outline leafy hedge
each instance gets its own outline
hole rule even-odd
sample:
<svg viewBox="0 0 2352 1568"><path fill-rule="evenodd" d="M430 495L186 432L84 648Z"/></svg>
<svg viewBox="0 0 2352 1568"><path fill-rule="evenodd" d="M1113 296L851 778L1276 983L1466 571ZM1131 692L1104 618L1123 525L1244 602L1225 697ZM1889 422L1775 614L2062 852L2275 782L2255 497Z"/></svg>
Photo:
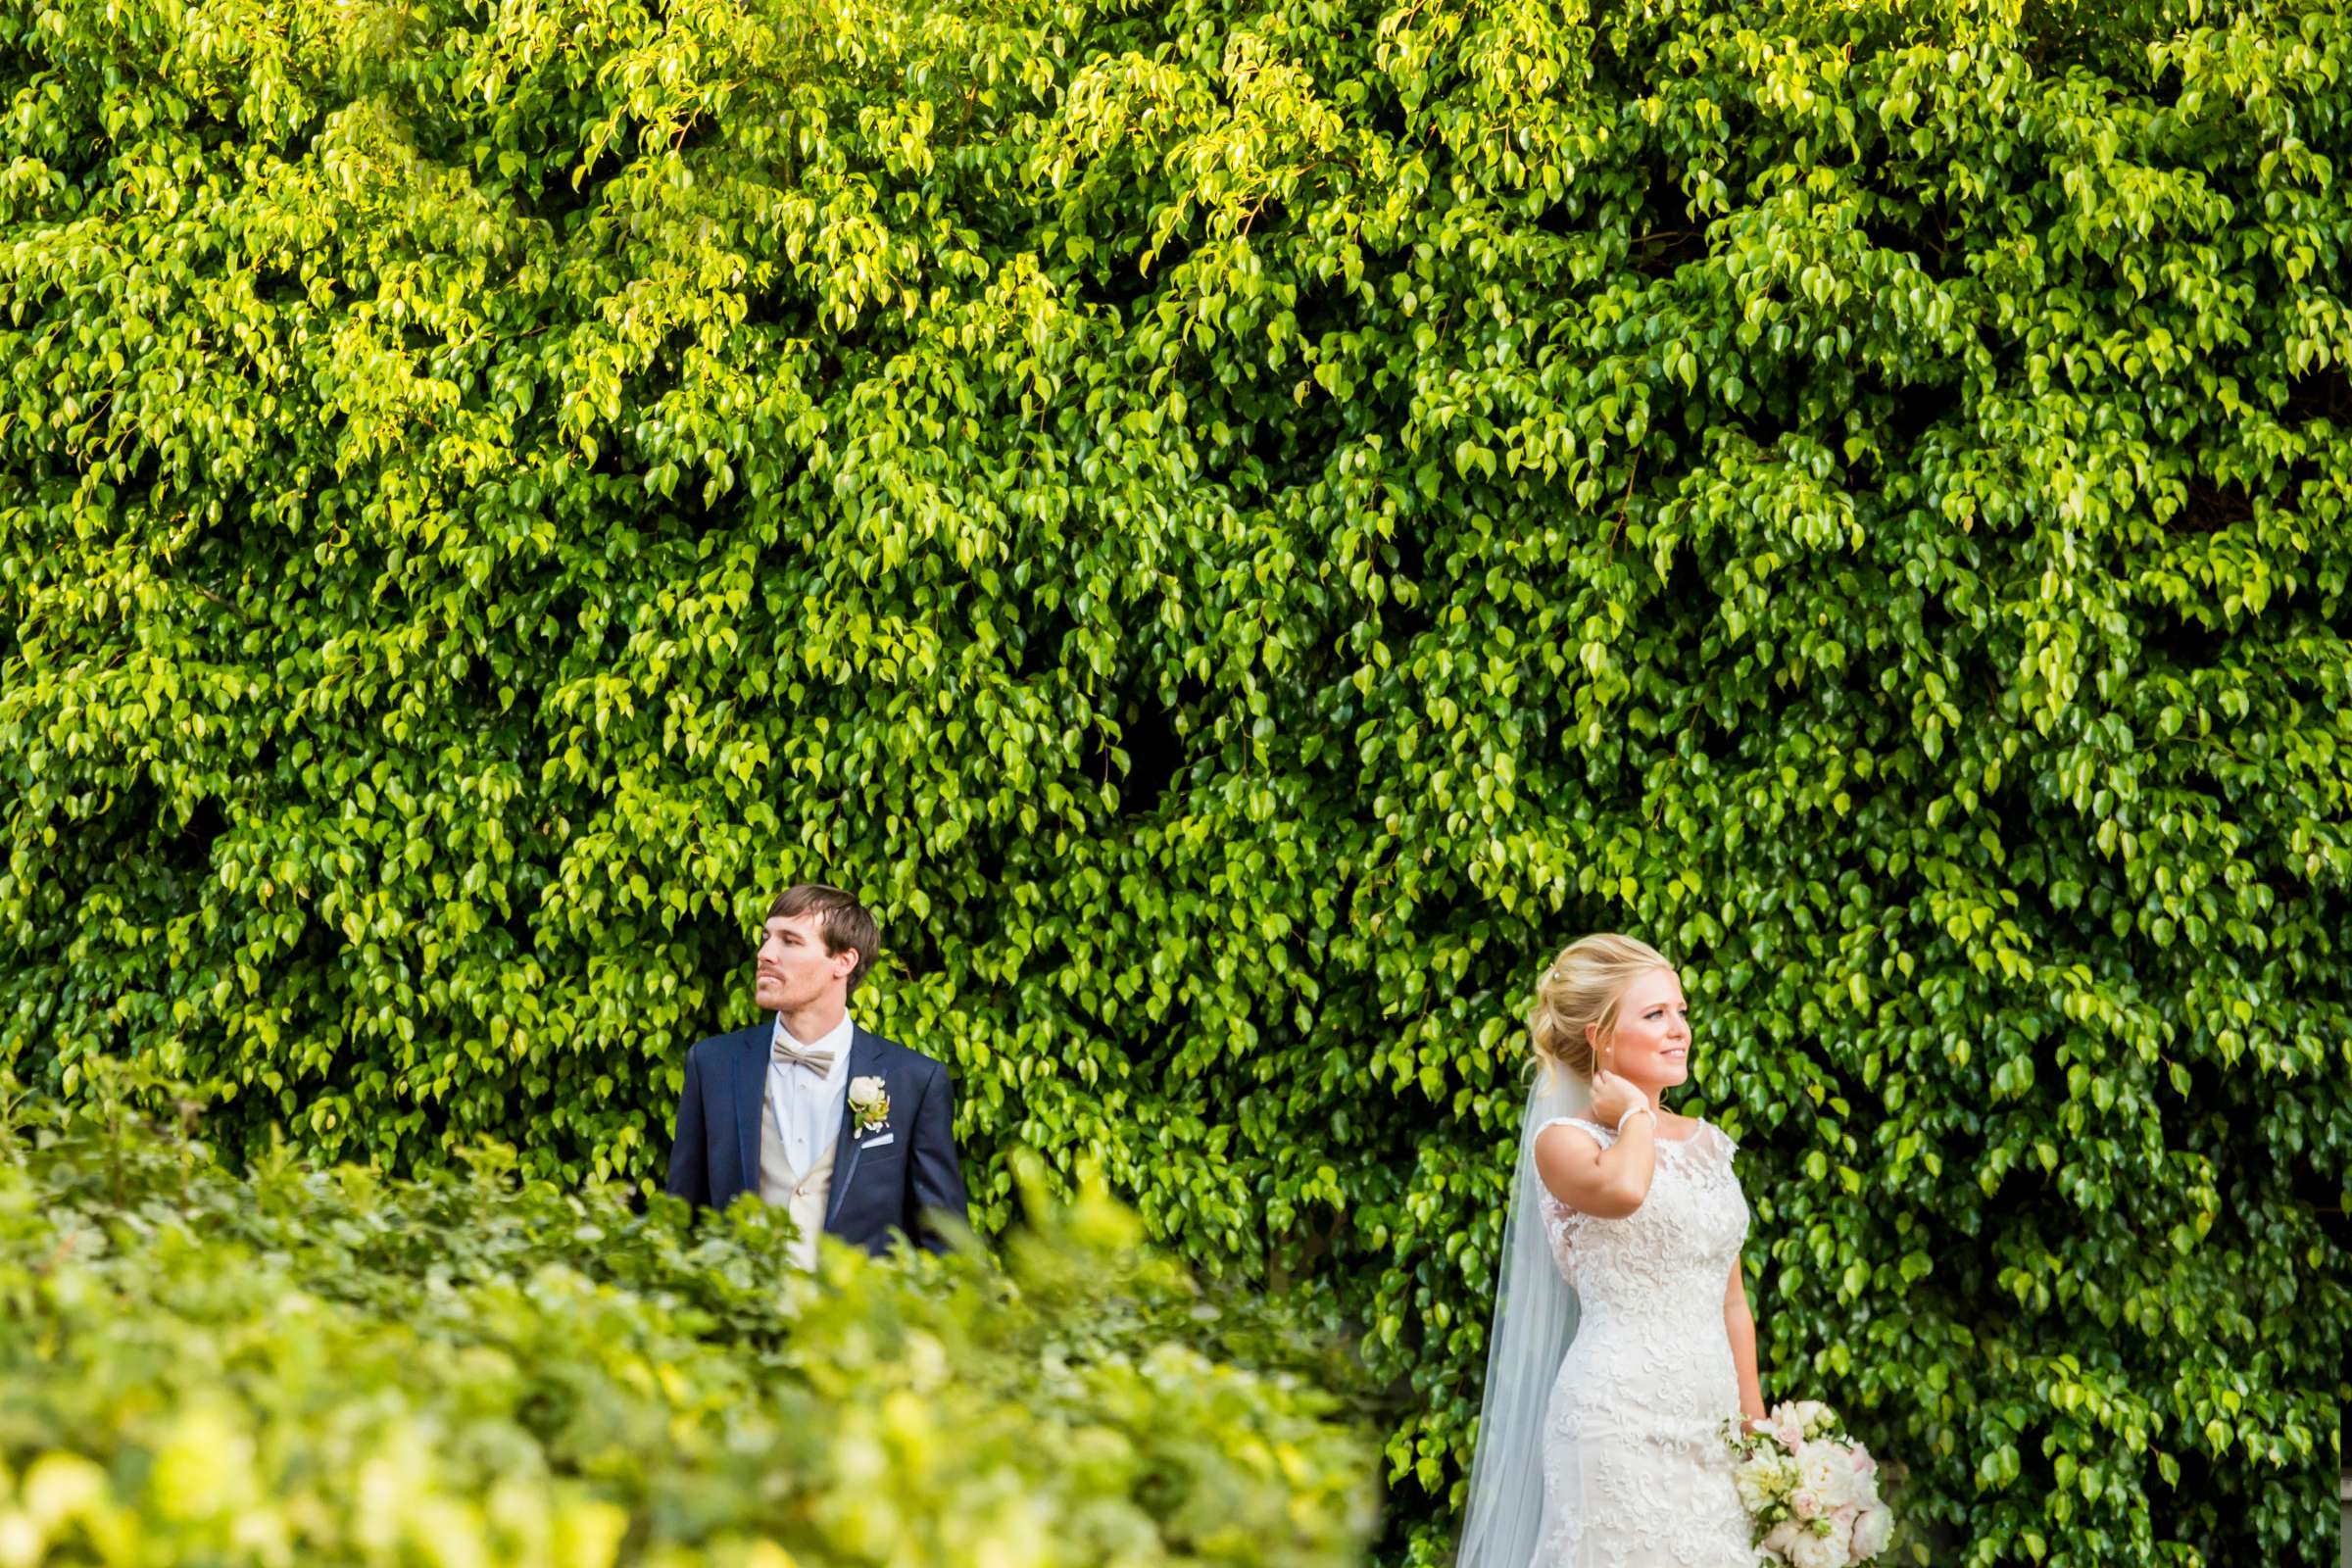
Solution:
<svg viewBox="0 0 2352 1568"><path fill-rule="evenodd" d="M100 1107L58 1126L0 1125L0 1269L10 1328L0 1339L0 1534L13 1563L498 1563L565 1568L630 1563L1040 1565L1341 1565L1357 1560L1374 1522L1374 1448L1298 1371L1315 1363L1270 1325L1221 1313L1171 1265L1139 1250L1133 1217L1097 1199L1017 1236L1005 1275L968 1259L895 1270L844 1249L828 1257L822 1285L786 1267L782 1218L751 1204L737 1223L689 1230L675 1201L633 1214L616 1193L515 1184L492 1149L467 1172L411 1183L273 1154L242 1178L215 1167L205 1147Z"/></svg>
<svg viewBox="0 0 2352 1568"><path fill-rule="evenodd" d="M654 1177L685 1044L747 1018L747 933L777 884L821 874L874 900L890 946L869 1021L953 1059L981 1228L1006 1223L1016 1145L1069 1175L1092 1161L1194 1265L1360 1328L1373 1370L1395 1381L1396 1546L1438 1553L1471 1431L1529 978L1574 933L1636 930L1689 964L1701 1036L1692 1107L1743 1140L1768 1394L1822 1394L1916 1472L1911 1506L1968 1561L2287 1563L2328 1529L2349 1288L2352 728L2346 17L2333 5L1567 4L1011 0L544 0L538 4L0 0L0 1052L57 1091L100 1049L244 1085L220 1136L416 1170L496 1132L536 1178Z"/></svg>

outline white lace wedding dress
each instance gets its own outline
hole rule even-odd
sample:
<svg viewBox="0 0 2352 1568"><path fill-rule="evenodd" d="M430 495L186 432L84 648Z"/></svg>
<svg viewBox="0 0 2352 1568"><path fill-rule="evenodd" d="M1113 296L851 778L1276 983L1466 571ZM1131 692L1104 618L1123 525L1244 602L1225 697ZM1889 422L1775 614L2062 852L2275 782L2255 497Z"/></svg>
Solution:
<svg viewBox="0 0 2352 1568"><path fill-rule="evenodd" d="M1544 1427L1543 1537L1532 1568L1750 1568L1759 1561L1734 1483L1722 1423L1740 1413L1738 1381L1723 1314L1731 1272L1746 1235L1749 1213L1732 1165L1733 1140L1709 1124L1678 1142L1659 1135L1653 1184L1639 1210L1618 1220L1588 1215L1560 1202L1537 1182L1554 1261L1580 1298L1581 1322L1551 1389ZM1579 1118L1560 1118L1609 1148L1615 1137L1607 1128Z"/></svg>

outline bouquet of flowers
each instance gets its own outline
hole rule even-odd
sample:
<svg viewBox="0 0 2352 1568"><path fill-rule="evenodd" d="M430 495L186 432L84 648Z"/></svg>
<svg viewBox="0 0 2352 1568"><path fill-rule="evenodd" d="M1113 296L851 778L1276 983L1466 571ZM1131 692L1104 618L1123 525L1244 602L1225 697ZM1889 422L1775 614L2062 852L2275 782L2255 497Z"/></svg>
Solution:
<svg viewBox="0 0 2352 1568"><path fill-rule="evenodd" d="M1890 1541L1894 1518L1878 1494L1876 1460L1842 1429L1834 1411L1819 1401L1785 1402L1770 1411L1760 1431L1749 1432L1738 1419L1727 1424L1726 1436L1736 1459L1735 1482L1753 1525L1754 1543L1772 1561L1799 1568L1843 1568L1875 1558Z"/></svg>

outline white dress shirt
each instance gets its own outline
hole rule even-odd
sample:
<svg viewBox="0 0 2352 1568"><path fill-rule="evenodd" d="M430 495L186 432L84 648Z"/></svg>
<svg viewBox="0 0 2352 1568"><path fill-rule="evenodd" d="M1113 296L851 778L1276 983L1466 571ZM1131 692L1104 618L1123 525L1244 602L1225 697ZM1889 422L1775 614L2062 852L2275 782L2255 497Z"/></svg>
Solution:
<svg viewBox="0 0 2352 1568"><path fill-rule="evenodd" d="M831 1069L822 1075L805 1064L779 1062L770 1056L766 1083L785 1155L795 1174L807 1172L831 1145L838 1133L845 1101L854 1025L846 1012L834 1028L815 1041L801 1042L776 1018L773 1038L803 1050L832 1052Z"/></svg>

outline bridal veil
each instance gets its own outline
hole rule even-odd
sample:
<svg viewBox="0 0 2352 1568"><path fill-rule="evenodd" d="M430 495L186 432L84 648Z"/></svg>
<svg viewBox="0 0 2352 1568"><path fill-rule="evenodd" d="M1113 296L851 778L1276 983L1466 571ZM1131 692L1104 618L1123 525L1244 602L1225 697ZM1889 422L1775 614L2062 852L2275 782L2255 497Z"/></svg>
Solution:
<svg viewBox="0 0 2352 1568"><path fill-rule="evenodd" d="M1551 1389L1576 1331L1578 1301L1553 1261L1537 1185L1533 1149L1537 1133L1552 1120L1585 1114L1592 1101L1589 1085L1553 1064L1539 1065L1523 1118L1504 1232L1484 1392L1455 1568L1531 1568L1544 1525L1544 1424Z"/></svg>

